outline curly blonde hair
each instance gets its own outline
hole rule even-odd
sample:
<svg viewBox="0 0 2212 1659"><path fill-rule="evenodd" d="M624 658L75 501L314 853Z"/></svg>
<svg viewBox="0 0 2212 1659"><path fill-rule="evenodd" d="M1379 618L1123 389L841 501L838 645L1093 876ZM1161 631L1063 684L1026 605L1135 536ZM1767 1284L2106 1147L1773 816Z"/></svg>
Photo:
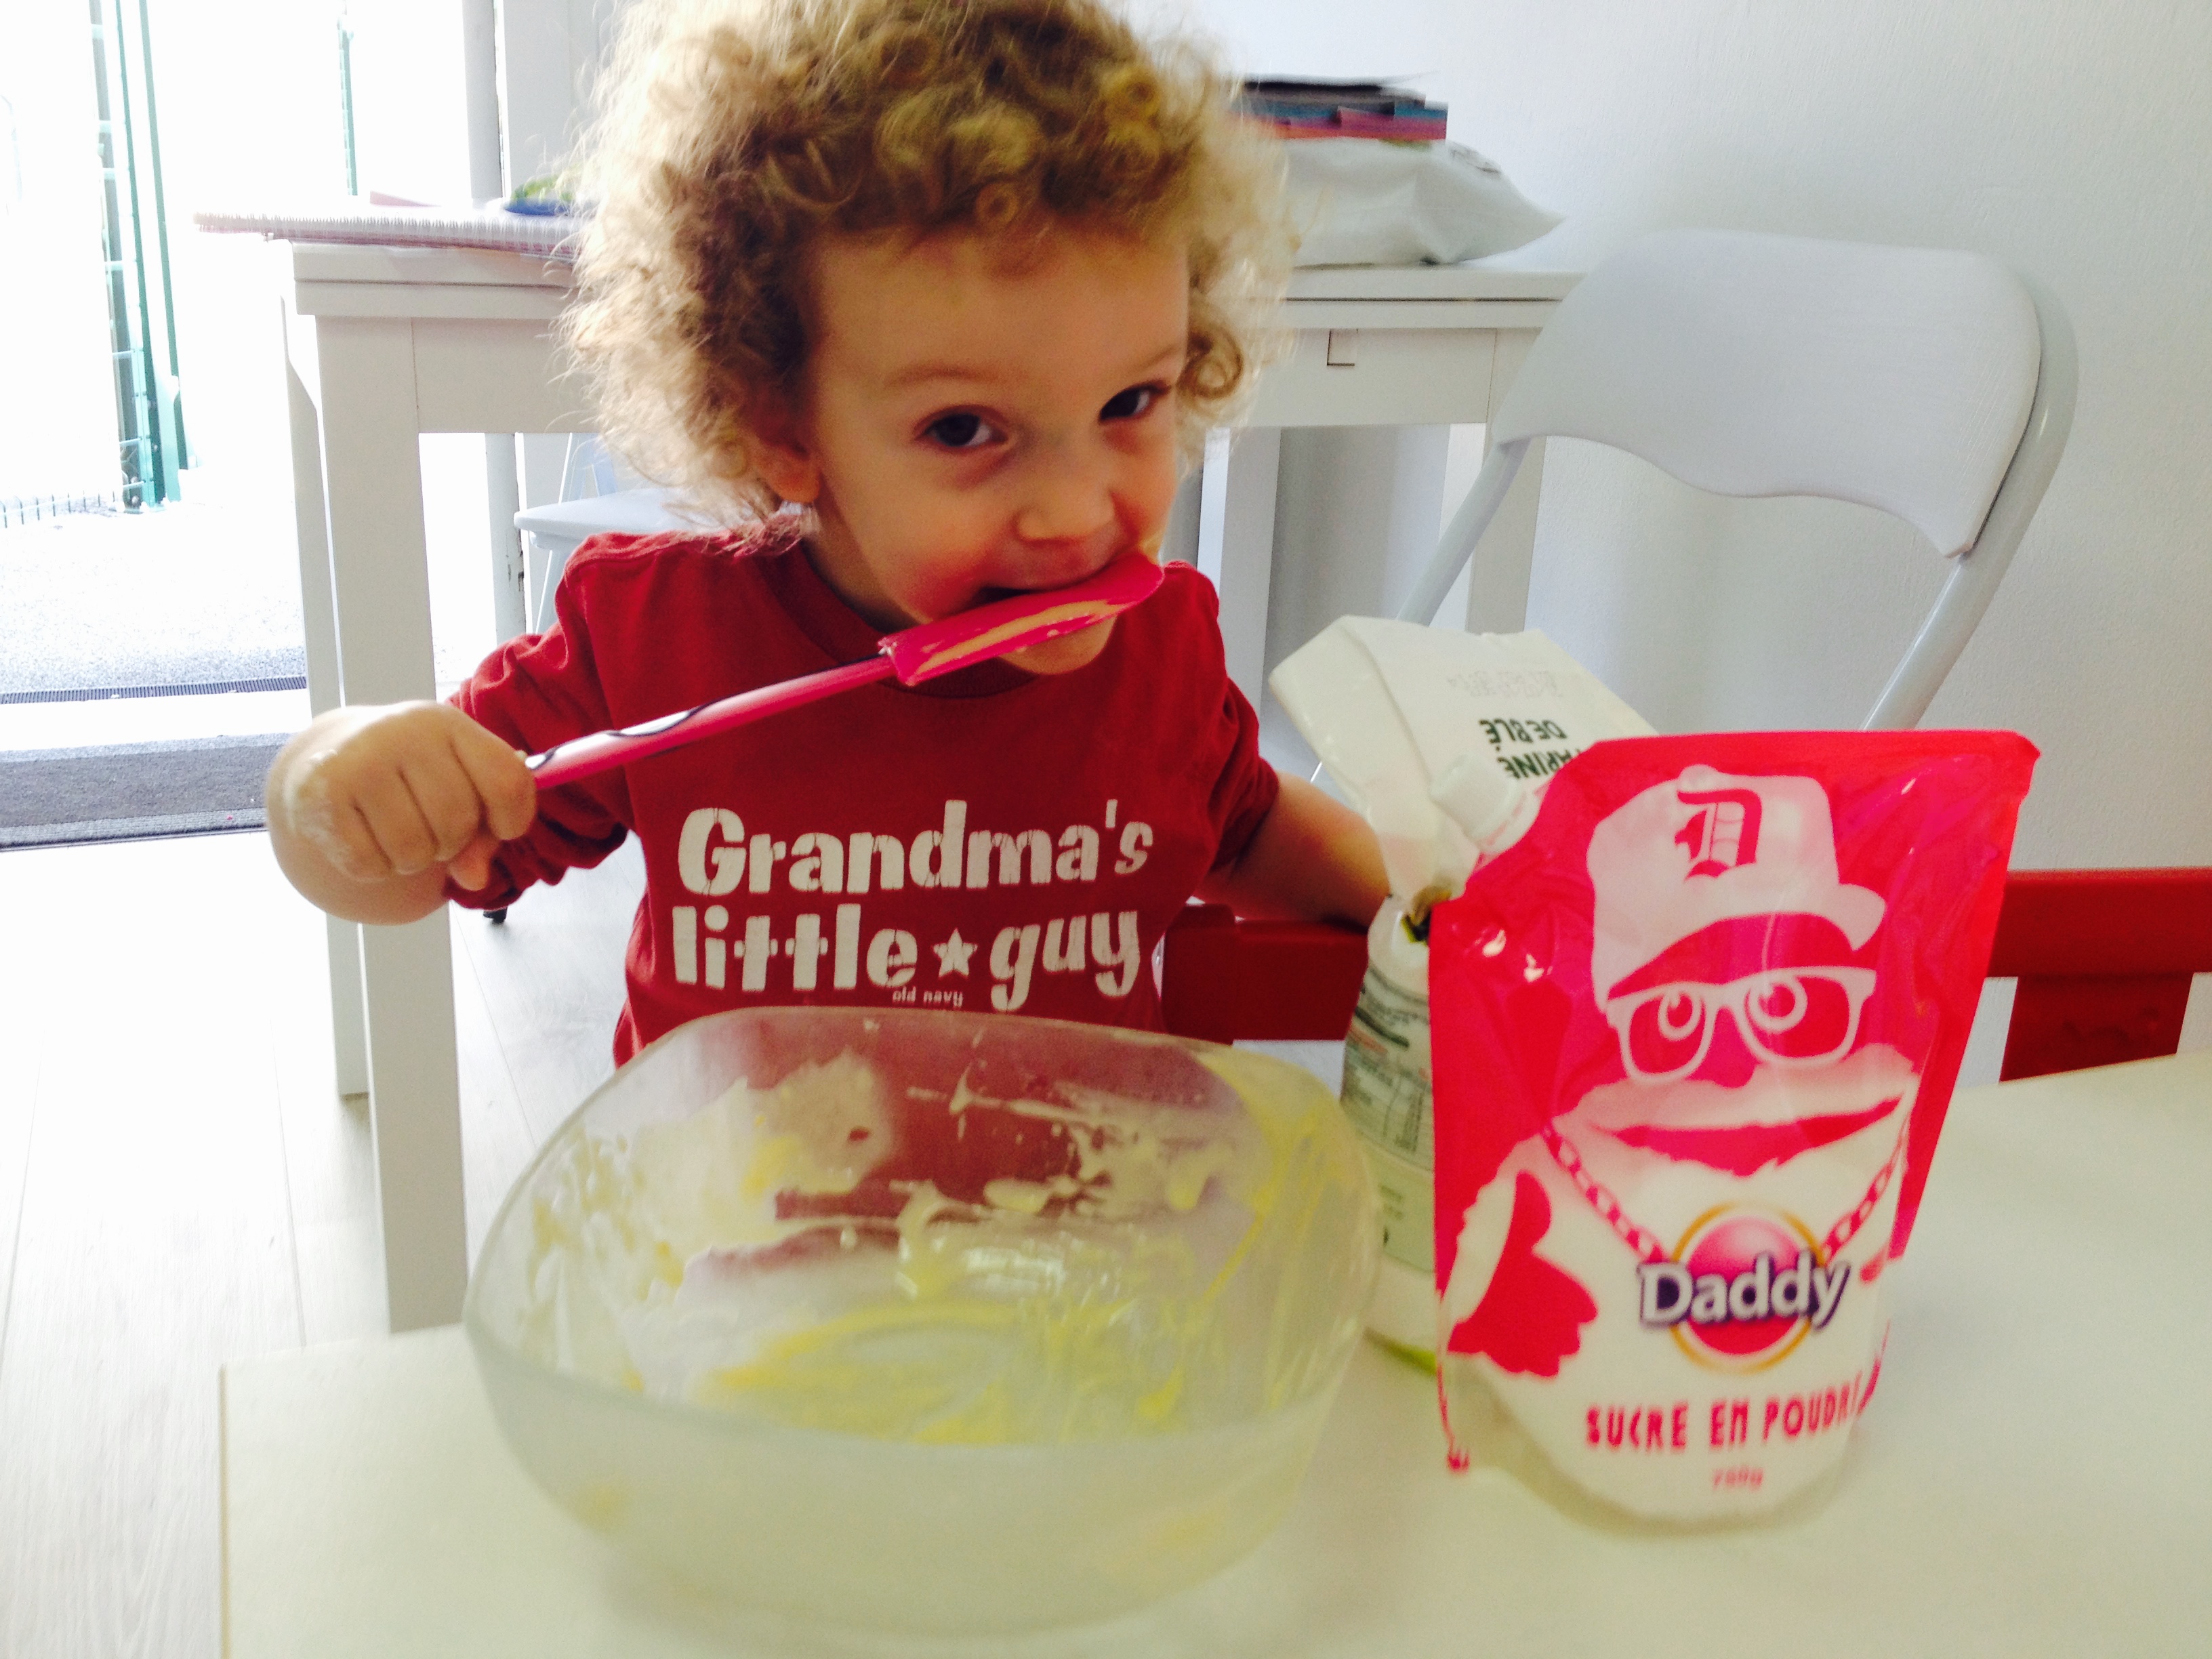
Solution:
<svg viewBox="0 0 2212 1659"><path fill-rule="evenodd" d="M579 298L562 321L563 341L590 382L606 438L642 475L673 485L710 514L764 510L779 504L750 459L750 418L763 398L795 395L809 351L808 251L822 234L1012 230L1059 221L1146 239L1179 235L1187 247L1190 287L1188 349L1178 386L1182 457L1194 457L1208 427L1229 423L1259 364L1278 346L1270 316L1287 276L1290 241L1275 146L1231 112L1231 86L1187 42L1150 46L1099 0L641 0L628 12L574 178L595 210L578 252Z"/></svg>

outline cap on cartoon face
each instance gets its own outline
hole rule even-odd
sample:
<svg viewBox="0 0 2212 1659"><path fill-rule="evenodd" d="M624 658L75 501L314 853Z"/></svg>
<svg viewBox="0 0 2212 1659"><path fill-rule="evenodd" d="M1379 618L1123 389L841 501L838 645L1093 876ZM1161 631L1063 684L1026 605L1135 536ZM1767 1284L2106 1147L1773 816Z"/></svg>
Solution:
<svg viewBox="0 0 2212 1659"><path fill-rule="evenodd" d="M1850 960L1880 926L1886 903L1875 891L1840 882L1829 805L1820 784L1808 777L1743 777L1692 765L1674 781L1644 791L1595 826L1587 859L1595 894L1592 984L1620 1036L1626 1070L1639 1081L1662 1081L1693 1073L1707 1053L1719 1012L1727 1012L1756 1058L1781 1066L1829 1064L1849 1051L1875 975Z"/></svg>

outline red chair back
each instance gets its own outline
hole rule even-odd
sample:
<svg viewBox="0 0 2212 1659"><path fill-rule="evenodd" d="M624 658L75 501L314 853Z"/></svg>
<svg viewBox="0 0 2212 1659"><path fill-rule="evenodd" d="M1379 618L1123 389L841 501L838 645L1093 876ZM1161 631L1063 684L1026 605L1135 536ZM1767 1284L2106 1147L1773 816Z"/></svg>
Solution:
<svg viewBox="0 0 2212 1659"><path fill-rule="evenodd" d="M2212 971L2212 869L2014 872L2009 877L1992 951L1990 975L2019 979L2000 1076L2007 1080L2172 1054L2177 1048L2194 974Z"/></svg>
<svg viewBox="0 0 2212 1659"><path fill-rule="evenodd" d="M1170 928L1163 939L1161 998L1167 1030L1212 1042L1338 1040L1346 1034L1367 962L1365 933L1327 924L1237 920L1225 906L1194 903Z"/></svg>
<svg viewBox="0 0 2212 1659"><path fill-rule="evenodd" d="M2008 1079L2175 1053L2193 974L2212 971L2212 869L2014 872L2008 878L1989 973L2019 980L2001 1076ZM1162 946L1162 1002L1168 1030L1216 1042L1340 1040L1348 1027L1366 962L1365 939L1358 932L1318 924L1237 921L1224 906L1194 905L1169 929Z"/></svg>

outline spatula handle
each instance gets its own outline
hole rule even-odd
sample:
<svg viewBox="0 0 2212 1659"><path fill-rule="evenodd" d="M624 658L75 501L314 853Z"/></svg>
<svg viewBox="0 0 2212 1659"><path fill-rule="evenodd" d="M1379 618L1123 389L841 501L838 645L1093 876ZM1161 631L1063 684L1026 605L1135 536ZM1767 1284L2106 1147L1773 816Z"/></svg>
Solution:
<svg viewBox="0 0 2212 1659"><path fill-rule="evenodd" d="M526 762L541 789L582 779L854 688L890 678L895 670L890 658L878 656L717 700L691 709L629 726L588 734L529 757Z"/></svg>

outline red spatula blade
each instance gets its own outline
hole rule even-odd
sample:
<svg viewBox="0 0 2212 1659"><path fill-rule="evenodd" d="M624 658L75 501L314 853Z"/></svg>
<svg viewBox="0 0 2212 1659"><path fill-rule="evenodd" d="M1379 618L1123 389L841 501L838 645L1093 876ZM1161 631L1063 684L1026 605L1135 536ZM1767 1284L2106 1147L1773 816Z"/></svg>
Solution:
<svg viewBox="0 0 2212 1659"><path fill-rule="evenodd" d="M1157 591L1164 579L1160 566L1140 552L1123 554L1092 576L1066 587L1015 595L890 635L879 643L902 684L912 685L979 662L1087 629L1134 606Z"/></svg>
<svg viewBox="0 0 2212 1659"><path fill-rule="evenodd" d="M627 728L589 734L527 758L540 788L571 782L891 675L908 685L1095 625L1139 603L1159 587L1164 574L1152 559L1133 550L1085 580L1066 587L1013 596L885 636L875 658L744 692Z"/></svg>

